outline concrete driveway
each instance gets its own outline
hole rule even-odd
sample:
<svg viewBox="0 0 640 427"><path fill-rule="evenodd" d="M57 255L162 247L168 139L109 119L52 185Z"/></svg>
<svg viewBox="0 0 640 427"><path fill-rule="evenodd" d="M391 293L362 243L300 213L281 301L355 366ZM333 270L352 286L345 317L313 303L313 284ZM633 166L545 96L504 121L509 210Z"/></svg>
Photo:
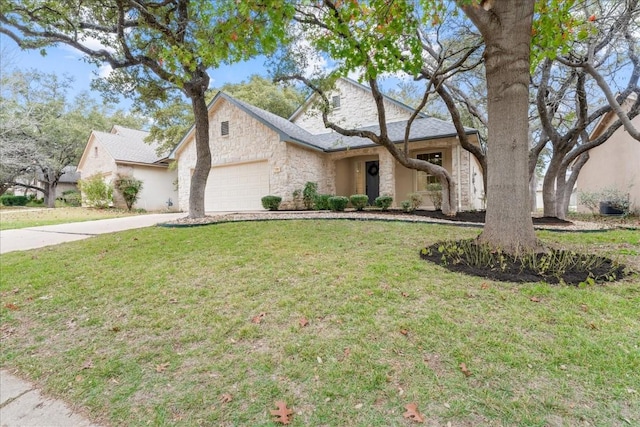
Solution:
<svg viewBox="0 0 640 427"><path fill-rule="evenodd" d="M187 213L165 213L161 214L153 214L89 221L11 230L0 230L0 254L15 251L33 249L88 238L96 235L152 226L158 223L170 221L187 216Z"/></svg>

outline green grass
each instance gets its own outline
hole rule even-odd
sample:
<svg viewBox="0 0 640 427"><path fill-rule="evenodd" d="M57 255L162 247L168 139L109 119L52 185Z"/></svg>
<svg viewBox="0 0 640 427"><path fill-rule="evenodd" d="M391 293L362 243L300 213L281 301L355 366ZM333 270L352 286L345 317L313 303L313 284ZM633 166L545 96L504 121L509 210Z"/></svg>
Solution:
<svg viewBox="0 0 640 427"><path fill-rule="evenodd" d="M99 209L75 207L66 207L64 208L30 210L24 211L24 208L4 209L0 209L0 230L16 229L39 226L61 224L65 223L87 221L126 216L135 215L136 214L117 209Z"/></svg>
<svg viewBox="0 0 640 427"><path fill-rule="evenodd" d="M581 289L536 283L518 285L459 275L419 259L419 249L439 240L471 238L478 229L423 224L306 220L224 224L184 229L155 228L105 235L52 248L3 255L0 273L2 350L0 364L36 381L49 393L88 410L93 419L113 425L274 425L268 415L276 400L285 400L295 411L292 425L371 426L412 425L402 417L405 405L415 401L430 425L476 426L619 425L640 425L640 287L637 275L618 283ZM551 244L591 250L626 262L635 258L619 250L640 250L636 231L617 231L585 234L541 232L540 236ZM474 375L466 378L459 369L463 362ZM234 397L228 404L219 400L226 392ZM258 325L250 320L261 313L267 313ZM304 328L298 324L301 316L310 321Z"/></svg>

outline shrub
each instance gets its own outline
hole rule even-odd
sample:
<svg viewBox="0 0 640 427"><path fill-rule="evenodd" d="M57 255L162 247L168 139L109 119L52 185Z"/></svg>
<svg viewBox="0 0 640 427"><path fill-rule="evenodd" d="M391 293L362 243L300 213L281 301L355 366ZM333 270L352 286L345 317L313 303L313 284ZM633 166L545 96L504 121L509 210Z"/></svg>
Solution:
<svg viewBox="0 0 640 427"><path fill-rule="evenodd" d="M128 211L131 211L132 207L137 201L139 197L140 192L143 186L143 182L140 180L132 176L118 174L114 184L115 189L121 194L124 200L127 207Z"/></svg>
<svg viewBox="0 0 640 427"><path fill-rule="evenodd" d="M83 193L85 203L89 206L100 208L106 208L113 202L113 187L104 181L101 175L97 174L80 181L78 183L79 187Z"/></svg>
<svg viewBox="0 0 640 427"><path fill-rule="evenodd" d="M292 196L293 201L294 209L299 210L297 209L302 209L303 206L302 191L301 189L297 189L293 191Z"/></svg>
<svg viewBox="0 0 640 427"><path fill-rule="evenodd" d="M6 194L0 197L0 203L5 206L25 206L28 202L29 200L27 196L17 196L9 194Z"/></svg>
<svg viewBox="0 0 640 427"><path fill-rule="evenodd" d="M273 195L268 195L266 196L265 196L261 199L262 205L265 209L272 211L277 211L281 203L282 199L281 197Z"/></svg>
<svg viewBox="0 0 640 427"><path fill-rule="evenodd" d="M392 205L393 199L391 196L380 196L375 199L375 205L383 210L383 211L388 210L388 208Z"/></svg>
<svg viewBox="0 0 640 427"><path fill-rule="evenodd" d="M436 210L441 210L443 197L442 196L442 187L440 183L431 183L426 186L427 195L432 202Z"/></svg>
<svg viewBox="0 0 640 427"><path fill-rule="evenodd" d="M631 208L631 205L628 192L627 194L615 188L606 188L602 190L601 195L600 201L604 202L613 208L623 212L623 215L627 216L630 212Z"/></svg>
<svg viewBox="0 0 640 427"><path fill-rule="evenodd" d="M348 197L342 196L333 196L328 199L329 206L332 211L344 211L349 201Z"/></svg>
<svg viewBox="0 0 640 427"><path fill-rule="evenodd" d="M320 194L318 195L317 195L315 200L314 207L317 210L328 210L330 209L329 200L332 196L333 195L327 194Z"/></svg>
<svg viewBox="0 0 640 427"><path fill-rule="evenodd" d="M318 186L316 182L307 182L304 187L302 195L303 197L303 202L306 209L314 209L315 201L318 195L317 190Z"/></svg>
<svg viewBox="0 0 640 427"><path fill-rule="evenodd" d="M367 195L361 194L350 195L350 201L352 205L357 211L361 211L368 205L368 201L369 199Z"/></svg>
<svg viewBox="0 0 640 427"><path fill-rule="evenodd" d="M69 206L76 207L81 206L81 193L77 190L67 190L62 193L62 197L61 198L64 203Z"/></svg>
<svg viewBox="0 0 640 427"><path fill-rule="evenodd" d="M421 206L423 202L422 197L422 195L418 193L410 193L408 194L410 205L411 203L411 211L414 211Z"/></svg>
<svg viewBox="0 0 640 427"><path fill-rule="evenodd" d="M401 207L404 212L411 212L414 210L410 201L408 200L403 200L401 203Z"/></svg>
<svg viewBox="0 0 640 427"><path fill-rule="evenodd" d="M600 197L599 193L595 192L579 191L578 194L579 203L583 205L589 209L594 216L597 213L599 208Z"/></svg>

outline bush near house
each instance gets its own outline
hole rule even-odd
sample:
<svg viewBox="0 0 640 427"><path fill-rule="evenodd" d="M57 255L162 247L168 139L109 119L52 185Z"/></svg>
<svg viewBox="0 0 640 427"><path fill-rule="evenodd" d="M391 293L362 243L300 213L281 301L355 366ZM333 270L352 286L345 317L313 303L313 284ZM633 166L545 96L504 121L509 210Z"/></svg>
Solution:
<svg viewBox="0 0 640 427"><path fill-rule="evenodd" d="M362 211L368 204L368 196L363 194L356 194L350 196L350 201L353 207L358 211Z"/></svg>
<svg viewBox="0 0 640 427"><path fill-rule="evenodd" d="M442 185L439 183L431 183L426 186L427 195L430 199L436 210L441 210L443 197L442 196Z"/></svg>
<svg viewBox="0 0 640 427"><path fill-rule="evenodd" d="M62 193L62 195L61 200L67 205L73 207L77 207L81 206L81 194L79 191L75 190L67 190Z"/></svg>
<svg viewBox="0 0 640 427"><path fill-rule="evenodd" d="M114 184L115 189L120 193L124 200L128 211L130 211L139 198L140 191L142 190L143 185L142 181L132 176L126 175L122 175L118 174Z"/></svg>
<svg viewBox="0 0 640 427"><path fill-rule="evenodd" d="M19 196L7 194L0 196L0 203L5 206L25 206L28 202L29 200L27 196Z"/></svg>
<svg viewBox="0 0 640 427"><path fill-rule="evenodd" d="M335 197L330 197L328 200L329 206L332 211L344 211L349 201L348 197L342 196L333 196Z"/></svg>
<svg viewBox="0 0 640 427"><path fill-rule="evenodd" d="M278 210L282 200L282 198L278 196L272 195L267 195L262 198L261 201L263 208L272 211L276 211Z"/></svg>
<svg viewBox="0 0 640 427"><path fill-rule="evenodd" d="M317 210L329 210L330 208L329 203L329 199L334 195L326 194L320 194L316 196L314 207Z"/></svg>
<svg viewBox="0 0 640 427"><path fill-rule="evenodd" d="M106 208L113 202L113 187L105 182L103 178L100 174L96 174L78 182L78 185L82 192L84 197L84 201L89 207Z"/></svg>
<svg viewBox="0 0 640 427"><path fill-rule="evenodd" d="M375 203L376 207L380 208L384 211L388 210L391 205L392 205L393 199L391 196L380 196L375 199Z"/></svg>
<svg viewBox="0 0 640 427"><path fill-rule="evenodd" d="M315 205L318 195L317 191L318 185L316 182L307 182L303 190L302 195L304 205L306 209L313 209Z"/></svg>

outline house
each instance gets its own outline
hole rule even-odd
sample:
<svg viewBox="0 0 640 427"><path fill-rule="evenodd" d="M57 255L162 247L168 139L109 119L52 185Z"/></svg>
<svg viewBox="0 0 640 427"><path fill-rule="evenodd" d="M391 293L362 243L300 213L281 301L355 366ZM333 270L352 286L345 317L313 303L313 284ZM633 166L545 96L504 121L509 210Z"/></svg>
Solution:
<svg viewBox="0 0 640 427"><path fill-rule="evenodd" d="M209 105L210 141L212 164L205 191L205 211L238 211L262 209L261 198L269 194L282 196L284 208L292 206L293 192L302 189L308 181L317 182L319 193L348 196L355 194L367 194L372 202L379 195L392 196L396 207L412 192L426 193L426 184L436 181L435 177L402 167L386 149L365 138L342 136L325 128L320 114L314 106L313 96L287 120L220 92L214 98ZM409 147L411 156L443 165L457 182L459 209L478 209L482 207L483 186L481 168L472 155L460 147L454 126L450 123L420 114L412 124ZM369 88L349 79L342 78L337 81L336 88L330 95L333 109L328 118L345 127L354 127L376 131L378 127L377 111ZM177 161L178 170L179 208L188 211L190 180L196 162L195 133L193 127L169 156ZM389 133L392 140L399 143L404 140L405 125L414 110L398 101L384 97ZM477 143L477 132L473 129L466 129L470 139ZM432 205L427 197L423 197L424 208Z"/></svg>
<svg viewBox="0 0 640 427"><path fill-rule="evenodd" d="M99 173L108 183L115 181L118 174L132 176L142 181L143 185L139 198L134 207L149 210L176 209L178 194L175 188L177 176L177 171L169 168L169 161L166 155L158 155L156 151L158 147L157 144L144 142L149 133L120 126L114 126L110 132L92 131L79 163L78 167L82 180ZM114 190L114 202L116 206L125 207L124 202L120 196Z"/></svg>
<svg viewBox="0 0 640 427"><path fill-rule="evenodd" d="M632 138L621 125L606 142L599 146L589 150L589 159L582 168L577 180L576 186L579 192L597 193L605 189L614 189L623 194L628 194L632 210L640 211L640 142ZM592 140L596 138L606 130L618 118L614 112L610 112L604 115L593 131L590 138ZM636 116L632 121L634 127L640 130L640 116ZM578 212L589 212L586 206L578 204ZM635 102L635 93L626 102Z"/></svg>
<svg viewBox="0 0 640 427"><path fill-rule="evenodd" d="M63 167L62 171L63 173L60 177L56 188L55 197L56 199L61 197L65 191L78 190L78 182L80 178L80 174L76 170L76 166L71 165ZM45 188L44 175L40 170L31 174L31 178L19 178L18 181L36 187ZM35 198L40 199L44 197L43 193L32 188L18 187L14 188L14 194L19 195L33 195Z"/></svg>

